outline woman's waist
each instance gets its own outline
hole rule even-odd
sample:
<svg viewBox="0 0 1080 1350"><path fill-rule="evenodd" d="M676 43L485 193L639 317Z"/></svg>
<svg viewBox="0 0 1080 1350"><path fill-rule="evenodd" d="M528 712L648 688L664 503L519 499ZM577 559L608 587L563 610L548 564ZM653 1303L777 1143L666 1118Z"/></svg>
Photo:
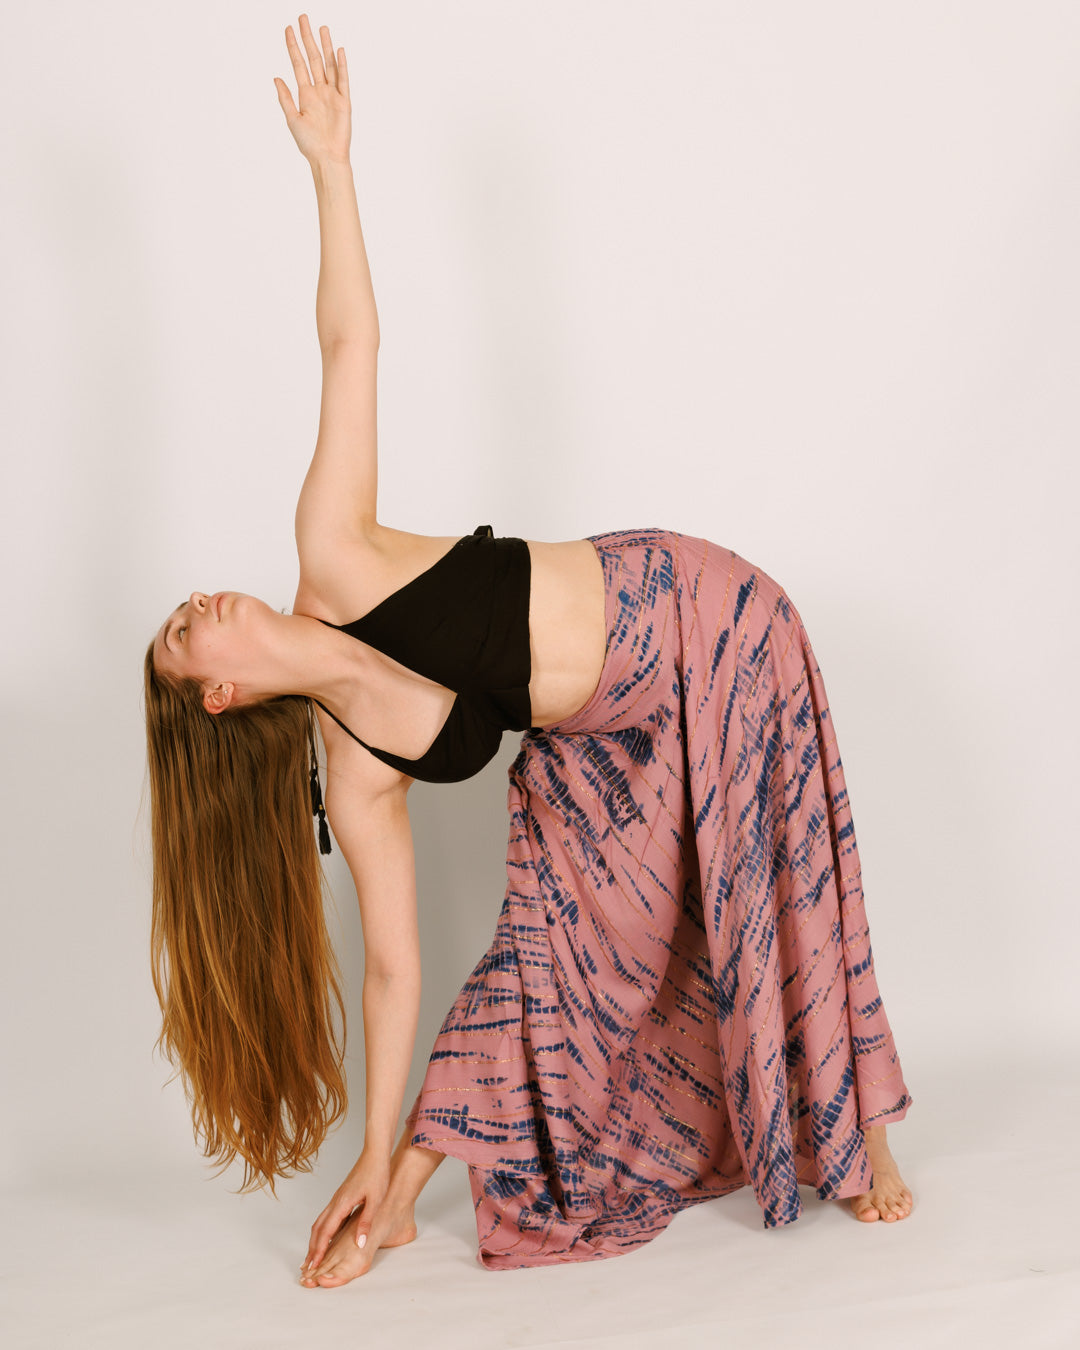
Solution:
<svg viewBox="0 0 1080 1350"><path fill-rule="evenodd" d="M604 569L596 549L587 538L556 543L527 541L532 562L529 601L529 624L531 656L529 690L534 727L561 721L584 705L595 688L605 659L607 644L607 607Z"/></svg>

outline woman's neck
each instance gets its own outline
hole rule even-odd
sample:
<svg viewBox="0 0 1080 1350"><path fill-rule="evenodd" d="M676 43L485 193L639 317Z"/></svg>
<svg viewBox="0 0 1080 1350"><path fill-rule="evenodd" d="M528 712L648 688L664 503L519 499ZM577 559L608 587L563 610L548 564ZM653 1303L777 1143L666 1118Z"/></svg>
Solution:
<svg viewBox="0 0 1080 1350"><path fill-rule="evenodd" d="M337 711L355 697L356 685L365 683L374 673L376 662L373 651L368 645L335 628L307 615L282 615L280 637L266 674L266 691L252 691L270 695L295 694L312 698Z"/></svg>

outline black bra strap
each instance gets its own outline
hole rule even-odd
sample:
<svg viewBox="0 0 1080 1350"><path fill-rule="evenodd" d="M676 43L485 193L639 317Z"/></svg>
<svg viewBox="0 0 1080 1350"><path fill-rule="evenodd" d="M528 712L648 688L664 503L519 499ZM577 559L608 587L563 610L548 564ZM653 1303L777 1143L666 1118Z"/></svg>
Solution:
<svg viewBox="0 0 1080 1350"><path fill-rule="evenodd" d="M363 741L343 722L317 699L312 700L336 723L351 737L366 749L371 750L372 748Z"/></svg>

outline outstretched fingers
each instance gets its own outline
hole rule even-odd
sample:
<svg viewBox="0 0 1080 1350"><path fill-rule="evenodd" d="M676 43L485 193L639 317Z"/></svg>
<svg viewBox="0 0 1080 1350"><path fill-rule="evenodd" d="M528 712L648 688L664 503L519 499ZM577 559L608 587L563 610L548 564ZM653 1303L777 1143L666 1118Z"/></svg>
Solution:
<svg viewBox="0 0 1080 1350"><path fill-rule="evenodd" d="M337 86L340 93L349 101L350 94L345 49L341 46L338 53L340 59L336 65ZM327 33L328 41L330 35Z"/></svg>
<svg viewBox="0 0 1080 1350"><path fill-rule="evenodd" d="M330 84L340 87L337 64L328 26L324 24L320 29L320 39L322 47L322 55L327 75L327 79Z"/></svg>
<svg viewBox="0 0 1080 1350"><path fill-rule="evenodd" d="M300 31L309 62L314 84L327 83L327 73L324 65L323 56L317 44L307 14L302 14L299 19ZM324 25L321 32L328 34L328 28ZM331 54L331 65L333 65L333 59ZM324 38L324 49L326 43Z"/></svg>
<svg viewBox="0 0 1080 1350"><path fill-rule="evenodd" d="M299 88L305 84L312 85L313 81L303 54L290 24L285 29L286 43L290 59Z"/></svg>
<svg viewBox="0 0 1080 1350"><path fill-rule="evenodd" d="M344 48L335 53L328 25L323 25L320 29L321 52L316 43L307 15L303 14L299 18L300 32L304 47L302 52L291 25L287 26L285 31L287 47L299 89L306 85L310 87L321 84L328 84L349 100L349 85Z"/></svg>
<svg viewBox="0 0 1080 1350"><path fill-rule="evenodd" d="M289 87L280 77L275 76L274 81L280 104L285 115L287 124L298 115L298 111L293 101Z"/></svg>

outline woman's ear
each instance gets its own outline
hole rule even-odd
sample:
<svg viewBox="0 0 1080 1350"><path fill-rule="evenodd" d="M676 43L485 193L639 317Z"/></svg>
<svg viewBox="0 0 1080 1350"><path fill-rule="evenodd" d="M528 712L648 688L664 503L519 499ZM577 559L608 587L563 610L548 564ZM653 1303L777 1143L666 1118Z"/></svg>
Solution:
<svg viewBox="0 0 1080 1350"><path fill-rule="evenodd" d="M235 689L233 683L222 683L211 690L205 691L203 695L203 706L208 713L217 714L227 709L235 699Z"/></svg>

